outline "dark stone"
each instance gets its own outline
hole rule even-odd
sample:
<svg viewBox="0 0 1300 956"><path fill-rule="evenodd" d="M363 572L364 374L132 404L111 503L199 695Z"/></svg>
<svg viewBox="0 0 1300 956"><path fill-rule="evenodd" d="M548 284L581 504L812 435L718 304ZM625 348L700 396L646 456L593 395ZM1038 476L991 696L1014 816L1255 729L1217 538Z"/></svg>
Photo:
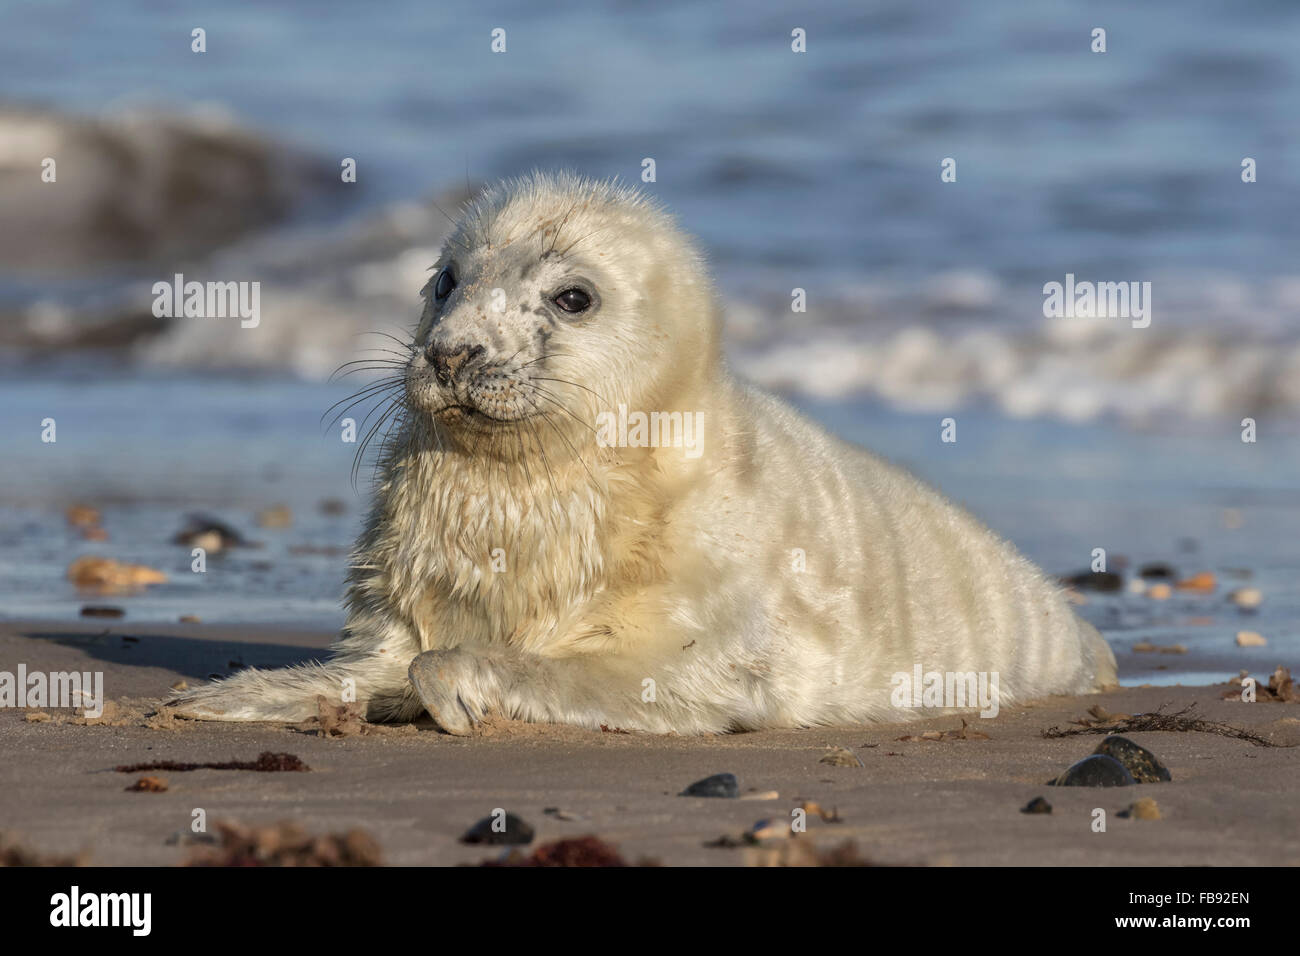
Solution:
<svg viewBox="0 0 1300 956"><path fill-rule="evenodd" d="M1115 735L1105 738L1093 753L1110 756L1124 765L1138 783L1166 782L1171 780L1170 771L1149 751L1124 737Z"/></svg>
<svg viewBox="0 0 1300 956"><path fill-rule="evenodd" d="M1089 590L1101 592L1113 592L1121 590L1123 583L1122 576L1114 572L1098 572L1087 571L1065 576L1061 579L1063 583L1079 590Z"/></svg>
<svg viewBox="0 0 1300 956"><path fill-rule="evenodd" d="M245 547L250 544L239 532L231 526L206 515L197 514L188 516L186 525L173 539L173 543L192 547L195 542L203 537L214 535L220 540L220 549L235 547Z"/></svg>
<svg viewBox="0 0 1300 956"><path fill-rule="evenodd" d="M125 611L121 608L109 606L102 606L88 605L81 608L80 615L84 617L111 618L121 618L125 615Z"/></svg>
<svg viewBox="0 0 1300 956"><path fill-rule="evenodd" d="M733 773L720 773L695 782L678 795L683 796L729 798L739 798L739 792L738 780Z"/></svg>
<svg viewBox="0 0 1300 956"><path fill-rule="evenodd" d="M504 819L504 830L496 830L493 825L500 817L494 815L482 819L476 823L460 838L460 842L468 844L519 845L530 843L534 836L534 829L520 818L507 812Z"/></svg>
<svg viewBox="0 0 1300 956"><path fill-rule="evenodd" d="M1137 574L1142 578L1173 579L1177 578L1177 572L1170 564L1163 562L1155 562L1142 565Z"/></svg>
<svg viewBox="0 0 1300 956"><path fill-rule="evenodd" d="M1136 785L1136 780L1125 766L1111 756L1094 754L1072 765L1053 782L1056 786L1107 787Z"/></svg>
<svg viewBox="0 0 1300 956"><path fill-rule="evenodd" d="M1020 812L1031 814L1050 814L1052 811L1052 805L1043 797L1039 796L1030 801Z"/></svg>

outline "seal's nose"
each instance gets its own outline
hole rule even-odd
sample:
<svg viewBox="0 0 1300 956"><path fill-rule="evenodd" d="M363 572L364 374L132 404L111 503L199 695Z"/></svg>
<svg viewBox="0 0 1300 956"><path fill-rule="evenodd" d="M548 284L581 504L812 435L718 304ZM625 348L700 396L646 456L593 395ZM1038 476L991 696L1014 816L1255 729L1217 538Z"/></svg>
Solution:
<svg viewBox="0 0 1300 956"><path fill-rule="evenodd" d="M437 344L431 342L426 349L425 356L434 369L435 376L441 385L447 386L456 378L464 367L484 354L485 348L480 345L470 346L464 344L441 349Z"/></svg>

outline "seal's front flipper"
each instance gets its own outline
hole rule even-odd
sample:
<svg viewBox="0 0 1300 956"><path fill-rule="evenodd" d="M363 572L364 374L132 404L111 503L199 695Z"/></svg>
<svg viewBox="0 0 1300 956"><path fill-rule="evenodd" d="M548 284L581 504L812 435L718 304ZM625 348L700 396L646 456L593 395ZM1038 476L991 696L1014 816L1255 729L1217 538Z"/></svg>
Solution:
<svg viewBox="0 0 1300 956"><path fill-rule="evenodd" d="M452 735L467 736L474 734L484 715L484 710L477 702L478 681L473 662L464 652L455 649L429 651L419 654L412 662L408 672L411 683L429 714L444 732Z"/></svg>

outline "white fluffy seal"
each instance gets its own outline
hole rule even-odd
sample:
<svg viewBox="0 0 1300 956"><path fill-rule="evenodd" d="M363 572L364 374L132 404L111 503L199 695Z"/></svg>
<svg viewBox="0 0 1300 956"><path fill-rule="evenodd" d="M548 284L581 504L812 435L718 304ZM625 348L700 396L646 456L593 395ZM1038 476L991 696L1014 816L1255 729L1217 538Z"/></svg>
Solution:
<svg viewBox="0 0 1300 956"><path fill-rule="evenodd" d="M567 175L536 175L489 189L469 206L437 262L403 376L402 415L381 456L375 506L356 549L350 580L348 622L329 662L272 671L248 670L173 700L183 715L226 720L300 720L316 713L318 694L336 702L353 692L372 720L406 720L427 711L448 733L467 734L486 716L687 734L897 720L922 714L920 688L899 688L905 677L992 675L1001 704L1047 695L1096 691L1116 680L1114 657L1099 633L1073 613L1057 587L1006 542L906 472L831 436L779 401L734 379L722 362L718 301L701 256L666 213L635 190Z"/></svg>

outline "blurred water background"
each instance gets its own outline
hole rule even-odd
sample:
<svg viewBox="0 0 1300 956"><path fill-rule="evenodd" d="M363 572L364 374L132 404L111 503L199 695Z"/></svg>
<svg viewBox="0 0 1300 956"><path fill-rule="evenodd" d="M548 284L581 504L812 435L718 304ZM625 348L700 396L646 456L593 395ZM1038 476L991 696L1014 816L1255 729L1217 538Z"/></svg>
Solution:
<svg viewBox="0 0 1300 956"><path fill-rule="evenodd" d="M366 493L350 486L351 447L320 425L320 414L351 388L325 379L336 366L381 343L360 333L409 329L446 221L430 200L451 211L476 184L542 166L639 181L644 157L656 160L654 192L704 244L728 307L728 354L740 372L786 394L834 430L917 469L1055 573L1086 569L1092 549L1220 576L1212 595L1091 595L1083 609L1115 642L1181 643L1256 668L1299 648L1300 260L1294 196L1300 168L1300 7L1290 2L944 2L529 5L522 3L74 3L10 1L0 5L0 608L9 617L72 617L85 601L62 576L73 557L96 552L167 569L171 582L119 601L128 619L339 626L342 578ZM150 286L178 271L190 278L262 282L262 325L250 330L224 319L155 320ZM1152 282L1152 326L1137 330L1120 318L1045 319L1043 283L1079 280ZM190 575L188 551L168 543L187 512L216 513L265 545L221 556L207 575ZM1120 655L1129 680L1187 676L1176 655ZM62 518L74 500L100 507L109 541L87 543ZM1223 598L1242 583L1265 591L1262 609L1246 616ZM274 503L293 508L291 528L257 530L252 516ZM1232 637L1242 626L1268 634L1269 649L1237 650ZM58 156L58 184L40 182L40 159ZM958 419L957 444L939 442L939 419ZM59 421L57 445L38 441L44 417ZM1258 419L1259 442L1242 444L1240 419ZM341 158L357 159L358 182L339 182ZM808 53L790 52L792 28L807 29ZM1089 51L1093 27L1106 28L1108 53ZM944 157L957 159L957 182L939 181ZM190 52L193 28L207 30L207 53ZM1242 183L1242 158L1257 160L1258 182ZM806 289L807 313L791 312L791 289ZM492 29L506 30L507 53L490 52Z"/></svg>

